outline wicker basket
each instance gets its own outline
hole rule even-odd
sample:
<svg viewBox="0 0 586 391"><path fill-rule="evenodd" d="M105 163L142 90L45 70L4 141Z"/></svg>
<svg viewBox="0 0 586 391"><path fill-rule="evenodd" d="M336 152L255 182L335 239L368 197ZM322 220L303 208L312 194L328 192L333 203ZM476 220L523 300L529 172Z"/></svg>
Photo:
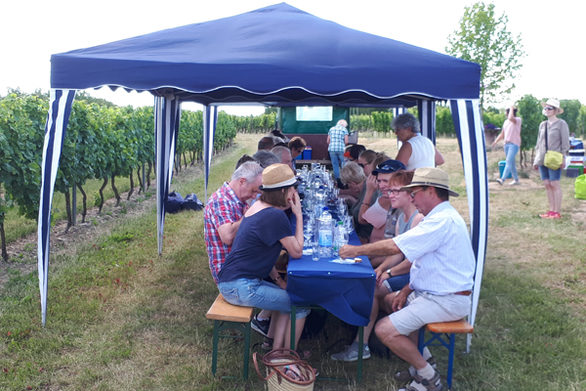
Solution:
<svg viewBox="0 0 586 391"><path fill-rule="evenodd" d="M268 391L311 391L314 389L315 375L315 370L294 351L289 349L275 349L261 357L260 361L266 366L266 377L261 374L258 363L256 351L253 355L253 359L256 371L259 377L267 382Z"/></svg>

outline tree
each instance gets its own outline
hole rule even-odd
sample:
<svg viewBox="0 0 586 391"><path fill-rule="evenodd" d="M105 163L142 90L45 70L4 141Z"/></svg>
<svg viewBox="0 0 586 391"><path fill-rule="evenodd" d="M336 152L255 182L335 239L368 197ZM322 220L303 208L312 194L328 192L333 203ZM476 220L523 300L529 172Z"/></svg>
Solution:
<svg viewBox="0 0 586 391"><path fill-rule="evenodd" d="M577 133L578 125L578 119L580 114L580 110L582 106L579 100L561 100L560 104L564 111L559 117L565 120L569 127L570 133Z"/></svg>
<svg viewBox="0 0 586 391"><path fill-rule="evenodd" d="M515 76L522 66L520 60L524 53L520 35L514 37L507 29L508 17L503 13L499 18L495 16L494 4L487 4L479 2L465 8L465 12L460 22L460 28L448 37L449 44L446 48L447 53L465 60L477 63L481 66L480 91L480 105L483 109L485 102L495 102L497 96L501 100L503 96L509 94L515 86L514 81Z"/></svg>
<svg viewBox="0 0 586 391"><path fill-rule="evenodd" d="M533 156L531 157L531 161L527 161L526 152L528 150L533 150L537 139L539 125L545 118L542 113L542 108L538 99L531 95L525 95L519 100L517 105L518 109L518 115L522 118L521 131L521 144L520 165L523 167L533 164L532 160Z"/></svg>

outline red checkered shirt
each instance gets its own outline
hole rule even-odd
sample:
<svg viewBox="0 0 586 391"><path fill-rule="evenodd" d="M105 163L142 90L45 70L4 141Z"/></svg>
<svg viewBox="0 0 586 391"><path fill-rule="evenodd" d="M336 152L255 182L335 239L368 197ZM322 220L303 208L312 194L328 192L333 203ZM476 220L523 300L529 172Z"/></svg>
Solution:
<svg viewBox="0 0 586 391"><path fill-rule="evenodd" d="M227 182L223 186L216 191L209 199L206 205L204 213L204 233L207 251L209 258L209 265L212 276L215 282L218 282L218 274L231 247L224 244L221 240L219 233L219 227L225 224L239 221L242 217L246 209L246 204L239 199Z"/></svg>

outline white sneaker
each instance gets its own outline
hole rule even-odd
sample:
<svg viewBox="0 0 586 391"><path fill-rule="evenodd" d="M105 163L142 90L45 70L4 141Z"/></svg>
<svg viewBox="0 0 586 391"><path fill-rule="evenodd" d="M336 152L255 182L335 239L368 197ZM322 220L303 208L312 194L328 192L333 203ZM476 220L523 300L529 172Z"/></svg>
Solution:
<svg viewBox="0 0 586 391"><path fill-rule="evenodd" d="M518 180L513 180L509 182L508 181L507 185L512 186L516 185L520 185L520 181Z"/></svg>
<svg viewBox="0 0 586 391"><path fill-rule="evenodd" d="M497 182L501 185L503 185L504 181L503 179L499 178L497 178L496 181Z"/></svg>
<svg viewBox="0 0 586 391"><path fill-rule="evenodd" d="M352 362L358 360L358 343L354 341L352 344L347 346L345 350L331 355L331 359L337 361ZM364 344L363 349L363 359L369 359L371 355L368 345Z"/></svg>

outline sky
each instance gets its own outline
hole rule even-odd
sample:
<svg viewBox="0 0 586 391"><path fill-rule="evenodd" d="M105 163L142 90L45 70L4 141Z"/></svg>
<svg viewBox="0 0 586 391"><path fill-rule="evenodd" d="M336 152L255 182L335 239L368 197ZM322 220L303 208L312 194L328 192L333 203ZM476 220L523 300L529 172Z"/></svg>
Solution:
<svg viewBox="0 0 586 391"><path fill-rule="evenodd" d="M46 92L50 87L50 58L52 54L93 46L169 28L232 16L276 3L280 0L176 0L165 2L149 0L21 0L2 3L0 21L0 96L5 95L8 88L17 88L27 93L40 89ZM524 95L531 94L538 98L577 99L586 105L586 61L583 48L586 31L585 20L586 2L579 0L534 0L530 2L515 0L486 0L495 4L496 15L506 14L508 18L508 30L515 36L520 34L526 55L521 61L523 65L515 80L516 87L512 94L502 99L500 106L506 107ZM338 1L322 0L288 0L287 3L314 15L349 27L443 53L450 34L457 30L465 7L474 4L475 0L423 0L405 1L383 0ZM152 105L153 99L149 93L128 93L121 90L114 92L104 88L88 91L91 95L109 100L119 105ZM224 108L232 114L260 114L263 108L245 107Z"/></svg>

